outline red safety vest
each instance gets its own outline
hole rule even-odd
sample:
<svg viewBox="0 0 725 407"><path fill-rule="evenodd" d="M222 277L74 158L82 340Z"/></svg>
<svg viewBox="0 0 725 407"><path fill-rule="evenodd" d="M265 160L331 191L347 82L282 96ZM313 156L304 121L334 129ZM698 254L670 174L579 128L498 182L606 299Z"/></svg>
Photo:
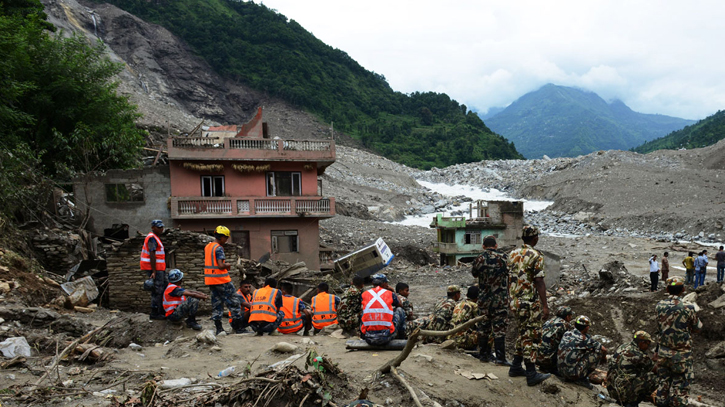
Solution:
<svg viewBox="0 0 725 407"><path fill-rule="evenodd" d="M216 248L220 246L217 242L210 242L205 248L205 267L204 269L205 285L220 285L231 281L228 270L224 269L221 269L215 255Z"/></svg>
<svg viewBox="0 0 725 407"><path fill-rule="evenodd" d="M278 291L277 289L266 286L265 287L255 290L252 297L252 309L251 307L249 322L261 321L264 322L276 322L278 310L275 304L275 301Z"/></svg>
<svg viewBox="0 0 725 407"><path fill-rule="evenodd" d="M179 286L170 283L165 290L163 296L163 307L165 311L165 316L170 316L179 304L186 300L185 296L177 297L171 295L172 291Z"/></svg>
<svg viewBox="0 0 725 407"><path fill-rule="evenodd" d="M146 270L151 271L150 254L148 246L149 239L153 237L157 243L157 247L155 253L156 264L155 262L156 271L164 270L166 269L165 258L165 252L164 247L160 239L152 232L148 234L144 241L144 242L140 258L140 269L146 271Z"/></svg>
<svg viewBox="0 0 725 407"><path fill-rule="evenodd" d="M245 298L247 302L251 304L252 300L252 296L250 294L244 295L241 290L241 289L242 288L238 289L236 293L241 296ZM229 321L229 323L232 323L233 319L232 318L231 311L228 311ZM240 310L242 314L243 312L244 308L242 307Z"/></svg>
<svg viewBox="0 0 725 407"><path fill-rule="evenodd" d="M335 306L335 296L324 292L322 292L312 298L311 306L313 314L312 319L312 325L317 329L321 329L326 326L338 323L337 318L337 314Z"/></svg>
<svg viewBox="0 0 725 407"><path fill-rule="evenodd" d="M296 297L292 296L283 295L283 304L282 311L284 312L284 316L278 328L279 333L288 334L295 333L302 329L304 325L299 310L300 299Z"/></svg>
<svg viewBox="0 0 725 407"><path fill-rule="evenodd" d="M379 287L375 287L366 291L362 295L362 303L363 309L361 330L363 334L369 331L389 330L391 334L395 332L395 327L393 324L393 295L391 291Z"/></svg>

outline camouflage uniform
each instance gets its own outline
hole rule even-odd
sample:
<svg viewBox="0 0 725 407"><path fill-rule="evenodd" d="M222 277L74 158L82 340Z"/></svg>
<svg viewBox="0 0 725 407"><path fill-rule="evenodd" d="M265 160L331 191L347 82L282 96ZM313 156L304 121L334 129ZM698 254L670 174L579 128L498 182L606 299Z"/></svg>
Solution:
<svg viewBox="0 0 725 407"><path fill-rule="evenodd" d="M657 405L682 406L688 404L690 382L694 377L692 369L693 365L692 352L692 331L701 329L702 325L692 305L685 305L678 296L671 296L659 302L656 306L656 310L659 333L659 345L658 354L659 358L658 373L658 379L659 383L656 396ZM682 278L674 277L667 282L677 279L677 285L683 284Z"/></svg>
<svg viewBox="0 0 725 407"><path fill-rule="evenodd" d="M509 300L509 275L507 265L507 255L494 249L485 249L474 262L472 268L472 276L478 278L479 295L478 302L479 313L486 317L479 325L480 337L485 338L490 338L492 331L495 338L505 338L506 334Z"/></svg>
<svg viewBox="0 0 725 407"><path fill-rule="evenodd" d="M442 331L446 331L453 328L452 319L453 311L456 306L456 301L451 298L445 298L440 300L436 303L432 314L425 318L420 318L410 322L406 326L406 334L409 336L415 328L419 328L423 330ZM440 343L444 340L444 337L433 337L428 340L429 341Z"/></svg>
<svg viewBox="0 0 725 407"><path fill-rule="evenodd" d="M344 331L358 331L361 323L360 321L362 310L362 291L355 286L351 286L343 293L337 313L338 324Z"/></svg>
<svg viewBox="0 0 725 407"><path fill-rule="evenodd" d="M558 348L557 365L558 370L562 377L568 380L574 381L586 378L596 367L601 358L602 350L602 345L598 342L592 339L589 334L582 334L578 329L574 328L564 334Z"/></svg>
<svg viewBox="0 0 725 407"><path fill-rule="evenodd" d="M611 397L618 401L623 405L630 404L634 404L649 399L651 395L657 387L657 377L652 371L654 367L654 362L647 354L638 347L637 342L634 340L617 348L609 362L608 366L607 381L607 389Z"/></svg>
<svg viewBox="0 0 725 407"><path fill-rule="evenodd" d="M223 303L225 303L231 314L232 319L241 319L241 304L235 288L232 282L227 282L227 283L208 286L211 292L212 320L216 321L220 321L223 315Z"/></svg>
<svg viewBox="0 0 725 407"><path fill-rule="evenodd" d="M544 259L540 252L525 243L521 248L511 251L507 263L511 278L509 289L510 297L510 307L514 311L518 326L514 355L521 356L526 360L532 362L536 362L538 348L541 338L542 321L541 316L541 303L534 285L534 278L544 278Z"/></svg>
<svg viewBox="0 0 725 407"><path fill-rule="evenodd" d="M540 346L538 347L537 363L543 368L550 370L556 367L557 359L557 351L564 334L572 328L571 324L558 315L555 317L545 322L543 326Z"/></svg>
<svg viewBox="0 0 725 407"><path fill-rule="evenodd" d="M399 300L401 304L401 307L404 311L406 316L406 320L408 321L412 321L415 319L414 316L414 308L412 304L408 299L408 298L400 294L397 294Z"/></svg>
<svg viewBox="0 0 725 407"><path fill-rule="evenodd" d="M180 321L184 316L191 317L196 316L198 310L199 300L193 297L189 297L180 304L174 309L173 313L168 316L167 319L174 322Z"/></svg>
<svg viewBox="0 0 725 407"><path fill-rule="evenodd" d="M479 312L478 304L470 299L465 299L457 304L453 310L451 322L454 327L461 325L478 316ZM448 337L448 339L452 339L455 341L457 348L470 350L476 348L478 343L478 333L475 327L471 327L465 331L461 331Z"/></svg>

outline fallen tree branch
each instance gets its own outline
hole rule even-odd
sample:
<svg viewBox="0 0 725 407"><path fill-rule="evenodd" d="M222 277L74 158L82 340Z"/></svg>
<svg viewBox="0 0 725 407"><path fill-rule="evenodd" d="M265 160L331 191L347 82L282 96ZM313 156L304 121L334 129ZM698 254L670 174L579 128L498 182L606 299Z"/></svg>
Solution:
<svg viewBox="0 0 725 407"><path fill-rule="evenodd" d="M483 320L486 316L480 316L470 320L465 323L447 331L441 331L421 330L420 335L422 336L445 337L456 333L460 331L468 329L471 326Z"/></svg>
<svg viewBox="0 0 725 407"><path fill-rule="evenodd" d="M391 371L392 373L398 380L409 392L413 399L417 407L423 407L414 390L407 382L403 377L399 375L396 368L395 367L391 367Z"/></svg>

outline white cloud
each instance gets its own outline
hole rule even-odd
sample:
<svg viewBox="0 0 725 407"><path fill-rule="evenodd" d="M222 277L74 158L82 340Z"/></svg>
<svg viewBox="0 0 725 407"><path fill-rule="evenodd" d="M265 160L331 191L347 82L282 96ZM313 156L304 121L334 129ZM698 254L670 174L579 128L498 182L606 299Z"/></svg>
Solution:
<svg viewBox="0 0 725 407"><path fill-rule="evenodd" d="M393 88L402 92L431 91L445 92L458 101L483 112L490 107L507 105L520 96L549 82L590 89L606 99L621 99L636 111L665 114L688 118L701 118L725 107L725 53L720 52L725 24L725 3L712 0L689 2L671 0L653 1L596 0L585 2L571 0L543 2L537 0L472 2L406 1L372 1L355 3L326 0L266 0L264 4L297 21L325 43L345 51L366 68L385 75Z"/></svg>

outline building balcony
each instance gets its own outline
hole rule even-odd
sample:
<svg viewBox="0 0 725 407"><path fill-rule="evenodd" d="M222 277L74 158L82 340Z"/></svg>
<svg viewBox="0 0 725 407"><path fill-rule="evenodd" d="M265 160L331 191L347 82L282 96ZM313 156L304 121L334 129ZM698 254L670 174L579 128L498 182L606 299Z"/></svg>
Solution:
<svg viewBox="0 0 725 407"><path fill-rule="evenodd" d="M177 219L234 218L296 217L328 218L334 216L335 212L334 198L325 198L319 197L171 197L171 218Z"/></svg>
<svg viewBox="0 0 725 407"><path fill-rule="evenodd" d="M243 161L287 161L316 162L319 168L323 168L335 162L335 144L333 140L288 140L237 138L183 137L172 137L167 142L169 160L207 160L222 161L226 160Z"/></svg>
<svg viewBox="0 0 725 407"><path fill-rule="evenodd" d="M459 252L458 247L456 243L449 243L438 242L434 243L433 251L438 253L447 254L455 254Z"/></svg>

